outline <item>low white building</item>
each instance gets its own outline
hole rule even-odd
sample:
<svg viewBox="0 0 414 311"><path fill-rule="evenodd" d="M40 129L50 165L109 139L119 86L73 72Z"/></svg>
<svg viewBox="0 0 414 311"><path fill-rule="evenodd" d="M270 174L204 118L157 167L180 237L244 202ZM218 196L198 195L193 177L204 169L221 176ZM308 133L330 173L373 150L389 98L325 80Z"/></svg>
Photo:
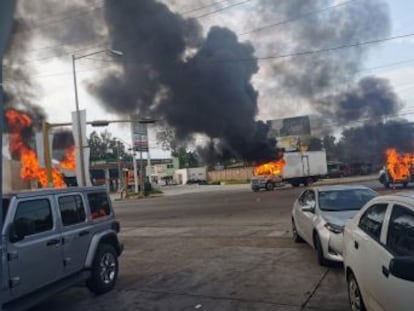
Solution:
<svg viewBox="0 0 414 311"><path fill-rule="evenodd" d="M165 163L154 164L149 167L147 165L146 170L146 176L150 176L151 180L152 183L159 184L164 185L162 184L167 184L173 181L174 179L175 173L179 168L179 162L178 158L173 158L171 159L165 160Z"/></svg>
<svg viewBox="0 0 414 311"><path fill-rule="evenodd" d="M190 181L206 181L207 179L207 167L197 167L195 168L190 168L180 169L175 171L174 180L179 184L186 184Z"/></svg>

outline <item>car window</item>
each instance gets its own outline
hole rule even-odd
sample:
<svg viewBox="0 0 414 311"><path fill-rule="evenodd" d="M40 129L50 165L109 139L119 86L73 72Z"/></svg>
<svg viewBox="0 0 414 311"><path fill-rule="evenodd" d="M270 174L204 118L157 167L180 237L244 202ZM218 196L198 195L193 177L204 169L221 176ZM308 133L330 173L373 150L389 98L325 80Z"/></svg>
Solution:
<svg viewBox="0 0 414 311"><path fill-rule="evenodd" d="M314 202L315 200L315 194L313 190L306 190L301 196L299 199L300 204L303 205L307 205L311 202Z"/></svg>
<svg viewBox="0 0 414 311"><path fill-rule="evenodd" d="M387 246L389 250L393 253L398 256L410 256L414 257L414 212L405 207L395 205L392 212L389 227L387 241Z"/></svg>
<svg viewBox="0 0 414 311"><path fill-rule="evenodd" d="M79 223L84 222L86 217L83 203L80 195L71 195L69 196L63 196L58 198L59 207L63 225L67 226Z"/></svg>
<svg viewBox="0 0 414 311"><path fill-rule="evenodd" d="M22 236L27 236L47 231L52 230L53 226L53 220L51 208L50 203L48 199L40 199L36 200L33 200L21 202L18 204L14 221L15 225L15 230Z"/></svg>
<svg viewBox="0 0 414 311"><path fill-rule="evenodd" d="M367 209L360 219L359 226L363 231L369 235L374 239L379 241L380 239L382 227L386 212L388 204L383 203L381 204L376 204Z"/></svg>
<svg viewBox="0 0 414 311"><path fill-rule="evenodd" d="M104 192L97 192L93 193L89 193L88 196L89 205L92 218L93 219L94 219L106 216L110 214L110 205L108 195Z"/></svg>

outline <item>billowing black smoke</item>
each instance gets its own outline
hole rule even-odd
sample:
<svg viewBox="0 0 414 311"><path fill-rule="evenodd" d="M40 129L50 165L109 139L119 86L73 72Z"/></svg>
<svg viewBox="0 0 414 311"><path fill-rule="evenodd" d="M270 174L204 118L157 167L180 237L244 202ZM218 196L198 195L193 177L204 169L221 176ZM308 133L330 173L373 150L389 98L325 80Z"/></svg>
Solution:
<svg viewBox="0 0 414 311"><path fill-rule="evenodd" d="M380 78L368 77L360 80L357 85L353 86L341 93L326 97L322 99L318 102L321 112L331 119L336 121L338 125L344 125L349 123L350 121L366 119L367 122L376 122L381 121L383 117L392 115L398 112L402 106L401 102L391 86L388 80Z"/></svg>
<svg viewBox="0 0 414 311"><path fill-rule="evenodd" d="M31 79L30 74L31 72L30 65L21 65L21 63L30 48L30 40L27 33L28 27L26 23L21 19L15 19L13 23L11 36L5 52L4 67L4 71L5 109L12 108L23 110L32 117L35 127L40 127L41 122L45 117L45 113L41 107L36 104L38 87L35 82Z"/></svg>
<svg viewBox="0 0 414 311"><path fill-rule="evenodd" d="M413 152L414 148L414 128L413 124L405 120L398 120L394 121L373 123L368 123L361 126L344 130L341 138L336 147L337 159L350 163L370 163L377 167L383 166L384 162L386 149L391 148L395 148L400 152Z"/></svg>
<svg viewBox="0 0 414 311"><path fill-rule="evenodd" d="M123 63L121 75L118 71L89 87L102 101L108 110L120 113L129 114L135 112L163 119L170 126L174 128L177 139L184 140L195 133L204 134L213 139L220 139L214 150L219 154L249 160L264 160L275 157L274 141L268 139L267 134L268 128L262 123L254 121L258 111L257 100L257 92L251 84L252 77L259 69L254 57L254 49L249 43L241 43L233 32L225 28L212 27L205 38L201 37L201 26L194 19L186 19L170 11L166 5L150 0L146 0L134 2L126 0L116 2L109 0L106 3L105 14L113 46L123 51L128 60Z"/></svg>
<svg viewBox="0 0 414 311"><path fill-rule="evenodd" d="M153 0L107 0L100 2L89 0L63 1L35 0L22 2L21 16L30 17L59 11L63 12L83 8L80 12L40 32L47 40L65 44L51 53L91 46L91 41L108 38L112 47L125 53L119 66L107 63L109 70L103 72L103 79L89 83L89 90L98 97L107 110L127 117L133 113L162 119L174 129L176 140L186 142L195 134L204 134L212 141L202 152L212 162L218 159L238 158L248 160L262 160L275 157L274 141L268 139L267 125L256 121L259 100L276 117L296 113L304 102L309 104L310 110L341 124L361 118L376 118L394 114L402 105L385 80L367 77L343 92L339 91L355 79L367 54L368 46L261 63L260 68L254 56L282 55L297 52L321 49L385 37L391 32L388 8L384 0L348 1L338 7L318 12L321 8L336 5L334 0L316 0L312 1L294 0L285 1L259 0L254 2L254 9L247 15L252 19L243 23L247 35L238 38L230 29L214 26L204 34L198 21L172 12L166 4ZM253 28L286 20L291 22L267 31L247 34ZM254 85L267 91L259 94L251 82L256 75L260 75ZM177 8L187 1L173 1ZM102 45L86 51L95 51L106 46ZM287 103L279 98L289 98Z"/></svg>

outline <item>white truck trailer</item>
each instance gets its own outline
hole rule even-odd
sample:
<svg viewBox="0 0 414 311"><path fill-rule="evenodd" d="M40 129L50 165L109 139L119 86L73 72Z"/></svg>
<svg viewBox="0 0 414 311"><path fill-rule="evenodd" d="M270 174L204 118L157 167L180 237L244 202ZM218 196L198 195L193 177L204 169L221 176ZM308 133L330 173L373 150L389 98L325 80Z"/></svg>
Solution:
<svg viewBox="0 0 414 311"><path fill-rule="evenodd" d="M258 192L261 188L269 191L280 185L282 182L290 184L294 187L302 185L306 186L319 180L327 175L327 166L326 151L309 151L307 152L286 152L284 155L285 164L279 176L273 175L262 175L256 176L251 179L251 189Z"/></svg>
<svg viewBox="0 0 414 311"><path fill-rule="evenodd" d="M317 181L327 175L327 166L326 151L309 151L307 152L288 152L284 154L284 158L286 162L283 172L283 179L285 183L288 183L295 187L299 187L302 183L305 186Z"/></svg>

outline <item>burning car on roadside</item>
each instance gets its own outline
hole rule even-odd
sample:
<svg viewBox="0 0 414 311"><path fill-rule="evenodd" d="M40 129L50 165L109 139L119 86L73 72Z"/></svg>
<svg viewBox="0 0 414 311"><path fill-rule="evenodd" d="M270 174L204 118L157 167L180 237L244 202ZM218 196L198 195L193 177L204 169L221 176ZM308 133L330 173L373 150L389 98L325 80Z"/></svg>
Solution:
<svg viewBox="0 0 414 311"><path fill-rule="evenodd" d="M409 182L414 181L414 154L405 153L407 154L400 153L395 149L387 149L386 154L386 163L382 170L380 171L379 176L379 182L384 185L385 188L389 188L393 185L400 184L404 187L407 187Z"/></svg>

